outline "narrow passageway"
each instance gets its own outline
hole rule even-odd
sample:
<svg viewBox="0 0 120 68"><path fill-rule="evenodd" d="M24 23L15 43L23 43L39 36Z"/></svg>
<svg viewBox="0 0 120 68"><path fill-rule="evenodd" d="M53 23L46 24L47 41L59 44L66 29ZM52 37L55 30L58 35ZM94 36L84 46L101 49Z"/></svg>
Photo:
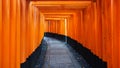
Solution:
<svg viewBox="0 0 120 68"><path fill-rule="evenodd" d="M66 44L65 43L55 39L47 37L45 37L45 39L47 42L48 46L45 59L45 64L44 62L43 68L84 68L82 64L81 66L77 61L73 55L70 51Z"/></svg>
<svg viewBox="0 0 120 68"><path fill-rule="evenodd" d="M54 68L89 68L87 67L94 68L120 68L120 0L0 0L0 68Z"/></svg>

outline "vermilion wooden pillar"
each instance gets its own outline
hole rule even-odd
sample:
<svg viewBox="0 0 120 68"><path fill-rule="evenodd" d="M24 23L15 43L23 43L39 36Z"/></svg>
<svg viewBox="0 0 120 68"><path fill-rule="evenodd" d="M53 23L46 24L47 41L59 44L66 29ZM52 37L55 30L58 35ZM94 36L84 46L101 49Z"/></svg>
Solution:
<svg viewBox="0 0 120 68"><path fill-rule="evenodd" d="M120 0L115 0L113 2L114 3L114 7L113 7L113 14L115 15L113 16L114 19L113 20L116 23L114 24L114 32L113 32L114 33L113 36L116 40L114 40L114 44L115 46L114 46L114 49L113 49L114 55L113 56L116 55L117 56L117 58L114 58L115 61L114 62L117 61L116 63L117 63L117 65L119 66L118 68L120 68L120 30L119 29L120 29L120 15L119 12L120 12ZM118 49L116 50L116 49ZM117 58L119 58L117 59ZM118 44L117 43L118 43ZM117 54L118 53L118 54ZM119 60L118 59L119 59ZM118 62L118 63L117 63Z"/></svg>
<svg viewBox="0 0 120 68"><path fill-rule="evenodd" d="M111 51L112 55L112 63L111 61L112 67L115 67L120 68L120 64L119 66L120 62L120 29L119 31L120 27L120 13L119 15L120 9L120 1L118 0L111 0L111 16L112 30L112 39L113 37L112 42L113 40L112 53ZM119 59L119 60L118 61L118 59ZM110 62L109 61L109 63L110 63Z"/></svg>
<svg viewBox="0 0 120 68"><path fill-rule="evenodd" d="M56 34L58 30L57 29L58 20L56 20L55 23L55 32Z"/></svg>
<svg viewBox="0 0 120 68"><path fill-rule="evenodd" d="M101 58L103 57L102 53L103 55L102 44L102 22L101 24L102 20L101 16L102 17L101 12L101 8L100 4L101 6L101 1L99 0L94 4L95 7L93 8L96 8L95 13L96 23L96 27L95 25L96 29L95 27L96 33L96 44L97 48L96 46L97 50L96 54Z"/></svg>
<svg viewBox="0 0 120 68"><path fill-rule="evenodd" d="M10 66L10 51L9 53L10 49L10 0L2 0L2 20L3 26L2 24L3 29L2 34L2 43L3 41L2 48L2 68L9 68Z"/></svg>
<svg viewBox="0 0 120 68"><path fill-rule="evenodd" d="M81 29L82 34L82 38L83 42L82 42L84 46L91 50L93 53L99 56L98 53L99 50L97 48L100 46L98 45L102 46L101 45L97 43L102 43L98 41L101 39L99 39L101 36L99 36L100 34L99 33L101 32L99 32L101 28L100 24L97 22L97 15L96 4L94 1L93 3L83 10L83 23L81 23L81 27L82 31ZM98 36L100 37L98 38ZM101 48L100 49L101 51Z"/></svg>
<svg viewBox="0 0 120 68"><path fill-rule="evenodd" d="M20 41L21 39L20 43L21 41L21 52L20 50L21 54L21 63L25 62L26 58L28 58L31 54L36 49L40 43L44 35L44 23L43 25L44 21L44 17L43 14L40 13L37 7L36 7L30 3L26 1L27 2L22 1L21 4L22 2L21 11L21 22L23 22L19 25L21 26L20 29L21 27L20 32L21 36ZM24 41L25 40L27 41Z"/></svg>
<svg viewBox="0 0 120 68"><path fill-rule="evenodd" d="M54 20L52 20L50 21L51 27L51 31L53 34L55 30L54 25Z"/></svg>
<svg viewBox="0 0 120 68"><path fill-rule="evenodd" d="M20 17L19 13L20 15L20 10L17 9L20 9L20 6L19 7L18 4L20 5L20 2L19 0L15 1L9 0L1 0L0 5L1 9L0 7L0 49L1 47L0 52L0 60L1 58L0 63L0 67L3 68L20 68L20 61L19 63L20 57L20 50L19 52L20 48L20 42L18 46L17 44L21 41L17 39L19 38L17 37L21 37L17 35L19 34L19 29L17 33L17 28L19 28L18 26L16 29L17 23L21 22L20 21L20 19L19 15ZM18 18L16 18L16 13L18 10ZM18 25L20 26L19 23Z"/></svg>
<svg viewBox="0 0 120 68"><path fill-rule="evenodd" d="M39 33L40 37L40 43L41 41L44 36L44 26L45 18L43 14L41 12L40 15L40 35Z"/></svg>
<svg viewBox="0 0 120 68"><path fill-rule="evenodd" d="M16 23L17 25L16 20L16 16L17 18L16 14L17 16L16 11L16 0L10 0L10 35L9 33L10 37L10 45L9 43L10 47L10 59L9 57L10 61L10 65L9 68L15 68L15 62L16 60L15 59L16 55L15 51L16 53L16 35L15 37L16 33Z"/></svg>
<svg viewBox="0 0 120 68"><path fill-rule="evenodd" d="M34 42L35 38L34 40L35 32L34 25L35 27L34 22L34 16L36 16L36 14L34 14L34 7L31 3L29 6L30 6L30 12L29 25L30 36L30 40L28 41L30 41L29 50L29 56L34 50Z"/></svg>
<svg viewBox="0 0 120 68"><path fill-rule="evenodd" d="M21 47L20 45L21 50L20 48L21 52L20 50L21 55L20 53L21 61L21 62L25 62L25 59L27 55L26 54L26 50L25 52L26 46L26 34L27 36L26 31L26 27L27 29L26 24L27 26L26 21L26 1L25 0L21 0L21 21L20 26L21 24L20 29L20 34L21 40L20 38Z"/></svg>
<svg viewBox="0 0 120 68"><path fill-rule="evenodd" d="M48 20L47 22L46 20L44 24L45 30L45 32L49 32Z"/></svg>
<svg viewBox="0 0 120 68"><path fill-rule="evenodd" d="M63 20L60 20L60 34L66 35L65 34L65 20L61 19Z"/></svg>
<svg viewBox="0 0 120 68"><path fill-rule="evenodd" d="M20 25L21 27L20 22L21 22L20 19L21 18L20 15L20 7L21 9L20 5L20 1L22 0L17 0L16 3L17 4L16 7L16 14L17 12L16 23L17 23L16 26L16 50L15 54L16 52L15 63L16 68L20 68L20 44L21 46L20 41Z"/></svg>
<svg viewBox="0 0 120 68"><path fill-rule="evenodd" d="M2 60L1 62L2 58L2 0L0 0L0 68L2 68Z"/></svg>
<svg viewBox="0 0 120 68"><path fill-rule="evenodd" d="M57 34L59 32L58 28L59 28L58 24L59 26L59 22L58 21L60 20L56 20L55 24L56 23L55 25L56 31Z"/></svg>
<svg viewBox="0 0 120 68"><path fill-rule="evenodd" d="M83 11L81 9L80 15L81 19L80 17L80 27L81 31L80 29L81 34L80 41L82 45L84 42L83 40L84 34L83 21Z"/></svg>
<svg viewBox="0 0 120 68"><path fill-rule="evenodd" d="M67 28L68 27L67 33L68 31L68 37L69 35L72 39L74 34L73 33L73 24L72 26L73 20L73 14L68 20L67 26L68 24Z"/></svg>
<svg viewBox="0 0 120 68"><path fill-rule="evenodd" d="M73 23L72 23L74 30L73 31L74 35L74 39L77 40L78 37L77 36L78 32L76 31L80 28L77 27L78 23L78 17L76 12L75 14L72 15L74 15L73 19ZM72 28L72 27L71 26L71 28Z"/></svg>
<svg viewBox="0 0 120 68"><path fill-rule="evenodd" d="M28 0L26 0L25 5L24 3L25 7L25 13L24 11L25 15L25 20L24 21L26 25L25 28L26 26L25 32L26 30L25 34L26 32L25 36L26 40L25 47L25 51L24 55L25 53L25 58L28 57L29 57L30 53L30 24L29 26L30 22L29 19L30 15L29 17L30 13L30 4ZM22 25L21 24L21 26L22 26Z"/></svg>
<svg viewBox="0 0 120 68"><path fill-rule="evenodd" d="M56 33L56 27L55 29L56 25L56 20L54 20L50 23L52 23L52 32L55 33Z"/></svg>
<svg viewBox="0 0 120 68"><path fill-rule="evenodd" d="M76 40L80 42L82 41L80 41L81 39L81 9L77 14L77 18L76 31Z"/></svg>
<svg viewBox="0 0 120 68"><path fill-rule="evenodd" d="M113 53L113 45L114 47L113 42L114 38L113 40L113 36L112 33L113 35L113 30L112 17L112 8L110 7L114 6L112 4L112 0L105 0L107 1L102 1L102 12L103 10L102 15L102 35L103 49L103 59L107 61L108 63L108 68L113 68L113 66L112 61L113 63L112 59L113 61L113 55L112 57ZM114 64L115 66L115 63Z"/></svg>
<svg viewBox="0 0 120 68"><path fill-rule="evenodd" d="M87 7L86 9L83 10L83 29L85 30L83 32L85 33L83 34L83 40L84 40L83 45L89 49L91 49L91 46L90 46L92 42L91 41L92 38L91 39L92 35L91 34L92 32L91 32L92 30L91 29L92 28L92 23L91 23L92 19L89 19L92 18L92 15L89 14L91 13L91 10L90 10L91 6ZM90 24L91 23L91 26L89 26ZM90 44L87 43L91 42ZM90 29L89 27L91 27ZM89 40L88 40L89 37ZM91 16L91 17L90 17ZM88 30L89 29L89 30ZM91 35L91 36L90 35Z"/></svg>
<svg viewBox="0 0 120 68"><path fill-rule="evenodd" d="M70 23L70 18L71 17L67 18L67 36L70 36L69 28L70 26L69 27Z"/></svg>

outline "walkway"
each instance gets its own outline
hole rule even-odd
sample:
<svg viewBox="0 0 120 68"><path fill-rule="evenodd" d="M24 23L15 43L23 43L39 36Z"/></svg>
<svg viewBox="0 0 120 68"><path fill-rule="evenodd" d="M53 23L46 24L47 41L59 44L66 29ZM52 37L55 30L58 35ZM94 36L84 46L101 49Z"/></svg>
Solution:
<svg viewBox="0 0 120 68"><path fill-rule="evenodd" d="M66 47L65 43L62 42L55 39L45 37L45 40L47 40L48 46L47 52L46 53L45 62L43 66L43 68L83 68L85 67L81 67L81 66L77 61L73 55L69 50L67 46Z"/></svg>

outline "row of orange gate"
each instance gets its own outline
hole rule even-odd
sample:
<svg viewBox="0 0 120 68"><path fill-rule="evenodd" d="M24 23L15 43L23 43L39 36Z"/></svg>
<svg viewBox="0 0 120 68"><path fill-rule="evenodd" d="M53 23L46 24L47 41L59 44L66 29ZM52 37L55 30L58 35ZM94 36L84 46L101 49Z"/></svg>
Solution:
<svg viewBox="0 0 120 68"><path fill-rule="evenodd" d="M86 47L89 49L96 55L104 61L108 62L107 63L107 67L110 68L120 68L120 35L120 13L119 15L120 9L120 1L118 0L97 0L97 1L90 4L87 8L82 10L83 11L78 11L74 14L72 14L72 16L67 18L67 26L61 22L63 20L59 21L53 20L46 21L46 28L47 26L46 32L50 32L55 33L66 35L76 40L81 43ZM65 31L65 29L67 31L67 35ZM64 23L66 22L64 21L63 21Z"/></svg>
<svg viewBox="0 0 120 68"><path fill-rule="evenodd" d="M108 68L120 68L120 13L119 15L120 9L120 0L100 0L92 1L89 6L81 10L68 10L70 11L63 10L57 11L59 10L50 11L40 10L33 4L28 0L0 0L0 68L20 68L20 63L23 63L33 51L37 48L41 41L44 35L44 32L51 32L66 35L76 40L81 43L86 47L89 49L96 55L103 60L107 62L108 66ZM62 18L50 18L49 15L52 15L48 12L55 13L57 14L52 14L55 16L60 16L60 14ZM44 13L49 13L47 14L42 14ZM68 14L64 14L67 13L68 11Z"/></svg>

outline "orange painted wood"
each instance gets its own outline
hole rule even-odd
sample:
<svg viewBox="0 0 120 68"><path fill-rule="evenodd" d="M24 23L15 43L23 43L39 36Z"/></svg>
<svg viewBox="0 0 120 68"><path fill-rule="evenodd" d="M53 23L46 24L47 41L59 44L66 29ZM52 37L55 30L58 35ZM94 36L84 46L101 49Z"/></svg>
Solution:
<svg viewBox="0 0 120 68"><path fill-rule="evenodd" d="M112 30L113 26L112 22L112 18L111 14L112 16L111 12L111 8L112 6L111 1L110 1L106 0L108 1L103 1L103 6L102 4L103 8L102 6L103 12L102 16L103 14L102 18L103 22L102 23L102 29L103 33L102 31L103 35L103 39L102 37L103 45L104 46L103 48L104 50L103 51L104 55L103 53L103 58L105 58L105 59L108 63L108 68L113 68L113 64L111 63L113 58L112 55L113 55L112 51L113 53L113 40L112 42L113 38L112 34L113 32L113 28ZM118 68L118 67L117 66L117 68Z"/></svg>
<svg viewBox="0 0 120 68"><path fill-rule="evenodd" d="M95 9L96 7L96 14L95 14L97 18L95 19L97 19L96 24L96 35L97 33L96 38L97 52L97 54L101 59L103 55L101 54L103 53L102 46L102 25L101 21L102 23L101 19L102 20L101 18L102 14L101 16L101 11L100 4L101 6L101 1L97 1L95 5L96 5Z"/></svg>
<svg viewBox="0 0 120 68"><path fill-rule="evenodd" d="M54 21L49 22L51 23L51 32L55 33L54 22Z"/></svg>
<svg viewBox="0 0 120 68"><path fill-rule="evenodd" d="M37 10L37 28L36 39L37 39L36 42L36 49L39 45L40 43L39 36L40 32L41 34L40 29L40 13L38 9ZM43 31L42 33L44 33ZM43 26L44 28L44 25ZM42 39L42 38L41 37L41 39Z"/></svg>
<svg viewBox="0 0 120 68"><path fill-rule="evenodd" d="M35 51L36 47L37 48L41 41L44 35L44 26L43 22L44 24L44 19L42 14L40 14L38 9L32 5L30 3L28 7L28 5L29 4L23 1L22 4L22 5L21 9L22 7L21 11L22 9L21 16L21 22L23 22L19 25L21 25L20 30L21 36L20 41L21 39L21 48L22 48L20 52L21 52L20 56L21 54L21 63L25 62L26 60L27 57L28 59L29 55L31 55L32 52Z"/></svg>
<svg viewBox="0 0 120 68"><path fill-rule="evenodd" d="M48 21L45 21L44 25L45 29L45 32L49 32L49 28Z"/></svg>
<svg viewBox="0 0 120 68"><path fill-rule="evenodd" d="M15 64L16 68L20 68L20 58L21 60L20 55L20 44L21 46L20 41L20 25L21 27L20 22L21 22L20 19L21 18L20 15L20 0L17 0L16 2L17 6L16 4L16 10L17 14L16 21L17 25L16 23L16 41L17 39L16 44L16 54L15 61L16 59Z"/></svg>
<svg viewBox="0 0 120 68"><path fill-rule="evenodd" d="M92 33L91 31L92 35L91 33L92 37L93 40L92 41L91 48L93 49L93 53L96 54L98 49L97 50L97 45L98 47L96 40L97 42L96 38L97 40L96 35L97 37L97 31L96 33L97 29L96 31L97 27L96 28L97 25L96 20L97 22L96 17L97 19L96 14L96 3L92 3L92 6L90 6L94 8L91 8L91 10L92 20L90 25L92 25Z"/></svg>
<svg viewBox="0 0 120 68"><path fill-rule="evenodd" d="M56 31L55 25L56 26L55 24L56 20L52 20L51 23L52 24L51 28L53 33L57 32Z"/></svg>
<svg viewBox="0 0 120 68"><path fill-rule="evenodd" d="M18 62L20 59L20 55L17 54L20 54L20 51L17 51L21 48L19 46L20 46L20 43L19 44L19 45L15 44L18 42L16 40L18 36L16 34L16 30L17 32L16 27L17 23L15 22L17 21L16 16L17 9L16 5L19 4L15 1L11 1L5 0L0 2L2 4L0 4L2 7L0 11L1 14L0 19L0 29L1 27L0 32L0 37L1 35L0 39L1 39L0 41L1 43L2 41L2 44L0 43L1 49L0 50L3 52L1 54L0 52L0 57L1 55L0 60L1 58L0 62L1 62L0 64L1 68L20 68L20 62ZM18 46L20 48L18 49L16 49L16 46ZM19 19L21 18L19 17L18 17ZM21 41L19 39L19 42ZM19 60L18 58L19 55Z"/></svg>
<svg viewBox="0 0 120 68"><path fill-rule="evenodd" d="M61 1L92 1L90 0L58 0ZM43 1L51 1L51 0L40 0ZM53 0L52 1L56 1L57 0ZM32 0L35 1L37 0Z"/></svg>
<svg viewBox="0 0 120 68"><path fill-rule="evenodd" d="M57 19L55 22L55 33L57 33Z"/></svg>
<svg viewBox="0 0 120 68"><path fill-rule="evenodd" d="M120 30L119 29L120 29L120 15L119 12L120 12L120 0L115 0L113 1L114 4L113 4L114 5L112 8L113 9L113 14L114 14L114 16L112 16L113 17L113 23L115 24L113 25L114 31L113 32L114 34L113 34L113 37L115 39L113 44L114 44L113 55L115 57L113 58L113 63L116 62L116 65L118 65L118 68L120 68ZM117 59L117 58L119 58ZM115 23L114 22L115 22ZM119 60L118 59L119 59Z"/></svg>
<svg viewBox="0 0 120 68"><path fill-rule="evenodd" d="M34 47L34 16L33 12L34 14L33 8L34 10L33 6L30 5L30 14L29 25L30 37L30 42L29 49L29 53L30 55L33 51Z"/></svg>
<svg viewBox="0 0 120 68"><path fill-rule="evenodd" d="M44 33L39 30L43 27L40 26L40 14L38 9L38 44L40 44L43 36L41 38L40 34L42 33ZM41 26L46 27L44 25Z"/></svg>
<svg viewBox="0 0 120 68"><path fill-rule="evenodd" d="M67 20L70 22L66 23L69 25L67 26L68 28L67 32L68 30L68 37L69 35L72 39L73 37L73 25L72 27L73 19L73 15Z"/></svg>
<svg viewBox="0 0 120 68"><path fill-rule="evenodd" d="M2 68L9 68L10 66L10 51L9 53L10 49L10 44L9 46L10 42L10 1L8 0L2 0L2 13L3 11L2 15L3 29L3 34L2 32L3 36L2 34L3 38L2 39L3 41L2 52L3 50L2 55L2 59L3 57L2 62Z"/></svg>
<svg viewBox="0 0 120 68"><path fill-rule="evenodd" d="M84 42L83 40L84 34L83 21L83 10L82 12L81 10L80 15L81 13L80 18L81 16L80 20L80 24L81 26L80 27L81 31L80 29L81 35L81 39L80 37L81 40L80 41L82 45Z"/></svg>
<svg viewBox="0 0 120 68"><path fill-rule="evenodd" d="M44 31L49 32L51 32L65 35L65 20L50 20L50 23L44 21L45 19L43 14L38 11L40 10L33 5L30 5L27 1L23 0L0 0L0 68L20 68L20 63L21 63L25 62L26 58L37 48L41 41L43 37L44 33ZM95 3L93 3L81 11L80 9L79 12L79 13L73 10L69 11L70 12L66 11L63 14L62 10L59 11L57 15L61 14L62 15L66 14L72 17L68 18L67 19L67 36L70 36L71 38L76 40L83 44L83 46L84 46L91 50L94 54L98 56L102 59L108 63L108 68L120 68L120 42L120 33L119 29L120 25L120 13L119 15L120 9L120 1L118 0L97 0L97 2ZM54 10L52 11L48 11L44 13L51 12L47 14L54 14ZM44 29L44 23L46 23L46 29Z"/></svg>
<svg viewBox="0 0 120 68"><path fill-rule="evenodd" d="M2 68L2 0L0 0L0 68Z"/></svg>
<svg viewBox="0 0 120 68"><path fill-rule="evenodd" d="M120 60L117 59L120 59L120 52L119 54L120 50L119 52L120 46L119 47L120 43L119 45L120 40L119 42L120 34L119 29L120 23L119 25L120 21L120 14L118 14L120 10L120 6L119 8L120 4L120 1L119 0L115 0L111 2L111 17L112 31L112 39L113 37L112 42L113 40L112 53L111 51L112 55L112 63L111 61L112 67L116 67L120 68L120 64L119 66L120 62ZM109 61L109 63L110 63L110 62Z"/></svg>
<svg viewBox="0 0 120 68"><path fill-rule="evenodd" d="M37 46L36 42L37 40L36 36L37 34L37 30L38 26L36 25L38 25L37 18L37 9L35 8L33 8L33 16L34 14L33 19L33 23L32 21L33 25L32 24L33 28L33 45L32 43L33 48L31 49L34 50L30 52L32 53Z"/></svg>
<svg viewBox="0 0 120 68"><path fill-rule="evenodd" d="M26 36L25 39L26 37L25 50L25 58L29 57L30 53L30 46L29 48L30 44L30 33L29 20L29 2L27 1L26 0L24 6L25 4L25 13L24 11L25 15L25 18L24 22L26 23L26 27L25 31L26 29L26 33L25 36Z"/></svg>
<svg viewBox="0 0 120 68"><path fill-rule="evenodd" d="M66 35L65 34L65 20L61 20L60 23L60 34Z"/></svg>
<svg viewBox="0 0 120 68"><path fill-rule="evenodd" d="M43 14L41 12L40 14L40 35L39 33L40 37L39 41L41 42L41 41L44 36L44 29L45 31L44 26L45 19Z"/></svg>
<svg viewBox="0 0 120 68"><path fill-rule="evenodd" d="M87 6L92 2L90 1L34 1L33 0L32 5L39 6L41 10L42 9L56 9L54 10L59 9L73 9L74 7L74 10L77 6L78 9L83 8ZM48 7L50 8L45 8ZM49 7L49 5L50 5L50 6ZM58 6L59 5L61 6ZM70 5L72 6L69 6Z"/></svg>
<svg viewBox="0 0 120 68"><path fill-rule="evenodd" d="M35 45L34 43L35 46L35 50L37 48L40 43L39 37L39 33L43 33L44 32L39 32L40 28L41 30L40 23L40 14L38 9L36 7L36 12L35 10L36 14L36 18L35 16L36 19L33 19L37 21L35 23L34 21L35 29ZM42 26L43 26L43 25L42 24ZM42 38L41 37L41 39L42 39Z"/></svg>
<svg viewBox="0 0 120 68"><path fill-rule="evenodd" d="M76 27L76 41L77 39L80 43L81 33L81 26L80 28L81 24L81 12L80 14L81 10L79 13L77 13L76 19L77 17L77 21L76 24L77 22Z"/></svg>
<svg viewBox="0 0 120 68"><path fill-rule="evenodd" d="M56 22L56 33L59 33L60 32L59 27L60 29L60 21L58 19Z"/></svg>
<svg viewBox="0 0 120 68"><path fill-rule="evenodd" d="M120 2L115 1L114 2L108 1L100 1L98 0L97 3L93 3L88 7L85 9L84 8L83 14L81 11L81 15L78 15L81 16L81 20L78 21L81 21L80 25L77 21L77 18L78 16L74 16L73 14L73 19L68 19L69 22L67 24L67 30L68 36L69 36L74 39L81 42L83 45L89 49L96 55L103 59L103 60L108 62L108 67L110 68L115 67L120 68L118 67L119 62L118 59L119 57L118 52L119 54L118 43L119 41L116 40L120 40L116 37L119 36L119 31L117 31L119 25L116 25L118 20L117 13L118 13L117 9L118 4L115 4ZM50 28L51 32L56 32L56 29L54 24L52 22ZM64 32L63 26L59 26L63 28L61 30L60 28L60 33L66 34L62 32ZM78 36L81 35L78 39L77 35ZM77 25L81 26L82 27L78 27ZM65 24L60 23L63 25ZM115 3L113 4L110 3ZM115 6L116 8L114 8ZM73 28L74 26L74 30ZM58 32L58 29L57 30ZM80 31L82 32L79 32Z"/></svg>
<svg viewBox="0 0 120 68"><path fill-rule="evenodd" d="M21 47L20 45L21 50L20 48L21 52L20 50L21 55L20 53L21 61L21 62L25 62L26 57L27 55L26 54L26 50L25 52L26 48L26 12L25 14L26 10L26 1L22 0L21 3L21 21L20 26L21 24L20 29L20 31L21 35L20 33L21 40L20 38Z"/></svg>
<svg viewBox="0 0 120 68"><path fill-rule="evenodd" d="M78 32L77 33L78 26L77 28L78 22L78 18L77 14L74 14L73 22L74 20L73 25L74 30L73 31L74 35L74 39L77 40L77 36Z"/></svg>
<svg viewBox="0 0 120 68"><path fill-rule="evenodd" d="M10 37L10 45L9 43L10 47L10 59L9 57L10 61L10 68L15 68L15 63L16 59L15 61L16 53L15 55L16 51L16 16L17 18L16 13L16 0L10 0L10 35L9 33Z"/></svg>
<svg viewBox="0 0 120 68"><path fill-rule="evenodd" d="M27 32L26 37L26 47L27 49L25 51L27 56L25 57L29 57L30 53L31 45L30 41L31 37L30 34L31 36L30 31L30 21L31 23L30 19L31 15L30 17L31 13L29 12L31 12L31 8L29 7L31 7L29 3L27 1L26 8L26 12L25 10L26 16L26 34Z"/></svg>
<svg viewBox="0 0 120 68"><path fill-rule="evenodd" d="M90 5L89 7L84 10L83 13L84 14L83 18L83 22L84 36L84 43L83 43L86 48L87 46L87 48L92 50L93 51L91 44L92 44L92 27L93 29L92 24L94 23L91 23L91 22L93 18L92 14L91 13L91 9L90 11L91 7ZM91 16L91 17L90 18L90 16ZM88 39L89 39L89 40L88 41ZM91 42L91 43L90 44L90 42Z"/></svg>

